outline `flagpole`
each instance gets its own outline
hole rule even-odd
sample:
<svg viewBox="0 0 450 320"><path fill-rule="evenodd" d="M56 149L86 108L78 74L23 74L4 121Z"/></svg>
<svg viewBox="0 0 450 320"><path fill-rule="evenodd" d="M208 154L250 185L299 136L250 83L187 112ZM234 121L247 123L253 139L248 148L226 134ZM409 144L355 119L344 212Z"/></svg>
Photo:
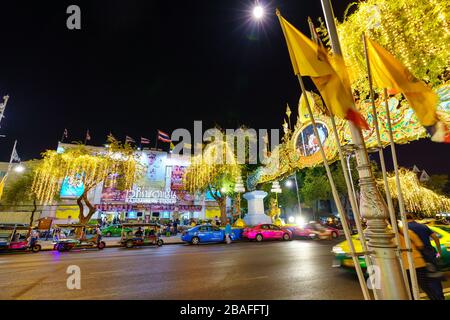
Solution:
<svg viewBox="0 0 450 320"><path fill-rule="evenodd" d="M15 140L11 154L6 175L8 175L8 174L10 171L12 167L13 157L14 159L14 154L16 150L17 142L17 140Z"/></svg>
<svg viewBox="0 0 450 320"><path fill-rule="evenodd" d="M357 204L357 200L353 184L350 177L346 160L344 155L335 120L335 117L331 110L327 107L329 112L336 144L338 148L338 152L345 181L352 211L354 216L355 221L362 248L365 254L364 256L367 268L368 268L369 272L375 272L372 266L372 262L369 257L368 252L369 252L366 241L362 226L360 215L360 211ZM316 39L314 31L314 25L310 17L308 17L308 22L313 40L318 44L318 39ZM371 282L375 300L378 300L377 290L375 286L375 277L371 276L368 278Z"/></svg>
<svg viewBox="0 0 450 320"><path fill-rule="evenodd" d="M347 221L347 217L344 213L343 207L332 176L320 136L318 132L316 121L315 121L306 91L303 80L301 76L300 70L298 70L297 76L300 86L302 92L306 99L306 104L311 120L313 127L314 133L318 138L318 142L320 151L324 164L326 171L327 176L331 187L334 200L336 204L338 211L343 222L343 227L344 231L351 253L352 258L357 274L361 289L363 293L365 300L370 300L370 294L365 281L364 275L361 268L358 257L356 253ZM283 32L286 38L285 29L280 17L280 13L278 8L276 12L280 22Z"/></svg>
<svg viewBox="0 0 450 320"><path fill-rule="evenodd" d="M6 109L7 103L9 99L9 95L7 95L3 97L3 101L5 102L2 103L2 107L0 111L0 124L1 122L4 117L4 113Z"/></svg>
<svg viewBox="0 0 450 320"><path fill-rule="evenodd" d="M352 137L352 141L356 148L355 152L356 158L358 164L357 168L360 179L360 205L362 217L367 218L367 234L369 239L368 246L373 254L374 263L379 269L381 279L380 284L381 285L380 294L381 299L387 299L391 300L398 299L403 300L408 299L407 291L403 281L401 267L396 257L396 246L393 242L394 234L388 230L386 220L389 214L386 204L377 187L371 168L366 148L361 130L351 122L348 122ZM339 40L335 23L335 19L330 0L321 0L321 2L332 46L333 52L338 55L342 56Z"/></svg>
<svg viewBox="0 0 450 320"><path fill-rule="evenodd" d="M373 118L377 140L380 160L381 165L385 191L387 200L391 223L395 236L396 243L399 250L401 244L400 239L399 232L397 224L397 219L394 208L391 194L388 183L387 173L383 149L379 127L377 110L376 110L372 76L365 34L363 32L362 36L364 48L368 78L369 87L372 109ZM404 282L406 287L409 298L411 299L411 293L406 271L401 258L401 252L399 256L399 261L401 266L403 277ZM408 259L412 258L412 254L409 250L407 253L410 257ZM416 286L417 284L417 278L416 281Z"/></svg>
<svg viewBox="0 0 450 320"><path fill-rule="evenodd" d="M326 156L321 139L318 132L316 123L308 99L306 103L308 110L312 122L314 133L318 137L318 142L320 151L331 187L334 200L337 206L338 211L341 218L344 231L347 241L349 245L353 261L364 297L367 300L371 300L370 296L365 280L354 245L346 214L343 209L342 203L339 196ZM301 76L299 73L297 76L299 81L302 92L306 95L306 90Z"/></svg>
<svg viewBox="0 0 450 320"><path fill-rule="evenodd" d="M398 196L398 200L400 209L400 214L403 227L403 233L405 240L408 263L410 267L410 272L412 285L412 289L415 300L420 300L419 287L418 289L417 276L414 261L412 256L411 241L409 234L409 228L408 223L406 219L406 213L399 174L398 163L396 152L395 142L393 136L392 129L389 106L388 101L388 93L386 88L384 88L384 96L386 112L388 128L389 135L393 162Z"/></svg>

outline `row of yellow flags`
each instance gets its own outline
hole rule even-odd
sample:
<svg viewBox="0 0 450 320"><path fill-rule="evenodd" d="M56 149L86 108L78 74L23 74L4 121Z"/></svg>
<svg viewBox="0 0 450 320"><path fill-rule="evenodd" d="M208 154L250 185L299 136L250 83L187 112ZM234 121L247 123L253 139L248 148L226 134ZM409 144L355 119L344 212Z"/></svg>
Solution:
<svg viewBox="0 0 450 320"><path fill-rule="evenodd" d="M338 117L349 120L362 129L369 129L367 122L355 107L348 74L342 57L335 54L331 56L324 47L311 40L297 29L280 15L279 11L276 11L283 30L295 75L306 76L310 77L319 91L327 107L332 114ZM406 67L385 49L372 40L367 38L368 56L374 82L378 88L386 88L392 91L403 93L409 104L413 109L422 125L429 128L436 127L439 122L436 113L436 108L438 101L437 95L424 83L413 76ZM440 141L450 143L450 134L447 128L440 127L441 133Z"/></svg>

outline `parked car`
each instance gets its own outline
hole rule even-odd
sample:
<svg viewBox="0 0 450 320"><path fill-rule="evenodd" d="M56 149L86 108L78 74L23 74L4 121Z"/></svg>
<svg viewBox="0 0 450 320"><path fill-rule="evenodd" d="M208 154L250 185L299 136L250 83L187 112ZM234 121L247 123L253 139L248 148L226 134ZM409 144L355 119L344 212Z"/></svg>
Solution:
<svg viewBox="0 0 450 320"><path fill-rule="evenodd" d="M225 242L225 230L218 227L207 224L201 225L193 227L183 232L181 237L182 241L192 244L206 243L217 242ZM237 240L236 232L234 229L231 235L231 240Z"/></svg>
<svg viewBox="0 0 450 320"><path fill-rule="evenodd" d="M261 224L254 227L249 228L245 228L242 234L242 237L260 242L264 240L283 240L287 241L292 239L292 232L288 229L284 229L272 224Z"/></svg>
<svg viewBox="0 0 450 320"><path fill-rule="evenodd" d="M106 237L120 237L122 233L122 225L120 224L114 224L101 228L102 235ZM124 230L127 235L130 232L132 232L132 228L125 228Z"/></svg>

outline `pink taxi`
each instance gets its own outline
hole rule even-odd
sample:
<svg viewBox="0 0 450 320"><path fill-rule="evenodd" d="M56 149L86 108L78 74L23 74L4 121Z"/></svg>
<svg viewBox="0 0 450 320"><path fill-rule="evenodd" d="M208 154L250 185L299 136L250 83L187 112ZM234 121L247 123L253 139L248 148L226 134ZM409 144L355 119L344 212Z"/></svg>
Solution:
<svg viewBox="0 0 450 320"><path fill-rule="evenodd" d="M249 228L245 228L241 236L250 240L255 240L259 242L266 240L282 240L286 241L291 240L292 236L292 232L289 230L283 229L275 225L269 224L261 224L254 227Z"/></svg>

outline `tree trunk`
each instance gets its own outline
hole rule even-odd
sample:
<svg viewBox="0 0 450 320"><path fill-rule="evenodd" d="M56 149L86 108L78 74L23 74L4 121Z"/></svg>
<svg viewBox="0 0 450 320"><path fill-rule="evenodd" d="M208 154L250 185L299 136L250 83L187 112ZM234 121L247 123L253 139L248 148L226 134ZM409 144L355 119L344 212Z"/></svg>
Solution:
<svg viewBox="0 0 450 320"><path fill-rule="evenodd" d="M224 197L219 198L216 200L219 205L220 210L221 214L221 221L222 225L225 225L227 220L226 209L226 196Z"/></svg>
<svg viewBox="0 0 450 320"><path fill-rule="evenodd" d="M82 195L77 199L77 203L79 207L80 212L79 215L79 223L82 224L87 224L90 220L97 210L95 208L90 202L88 199L87 195L89 191L89 190L86 189ZM83 200L84 202L88 208L88 213L85 217L84 212L84 211Z"/></svg>
<svg viewBox="0 0 450 320"><path fill-rule="evenodd" d="M33 225L35 212L37 211L37 207L36 200L34 197L33 202L33 209L31 213L30 222L30 227L34 226Z"/></svg>

